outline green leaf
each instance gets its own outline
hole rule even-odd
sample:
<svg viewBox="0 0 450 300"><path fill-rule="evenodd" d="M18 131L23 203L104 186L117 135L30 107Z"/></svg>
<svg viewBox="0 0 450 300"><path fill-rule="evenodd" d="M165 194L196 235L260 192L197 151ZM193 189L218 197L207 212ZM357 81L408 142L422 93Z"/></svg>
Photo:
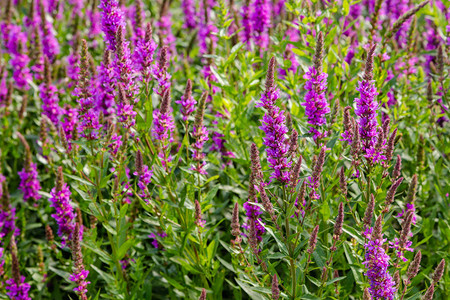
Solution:
<svg viewBox="0 0 450 300"><path fill-rule="evenodd" d="M308 275L307 276L307 277L312 283L318 287L320 287L322 285L321 281L315 278Z"/></svg>
<svg viewBox="0 0 450 300"><path fill-rule="evenodd" d="M135 240L134 239L130 239L121 245L117 253L117 258L115 259L121 260L125 255L129 248L133 246L135 242Z"/></svg>
<svg viewBox="0 0 450 300"><path fill-rule="evenodd" d="M342 10L343 10L342 12L344 16L347 16L349 13L349 1L347 0L343 0L343 5Z"/></svg>
<svg viewBox="0 0 450 300"><path fill-rule="evenodd" d="M115 279L114 277L107 273L101 270L93 264L90 264L91 268L95 270L105 282L109 285L114 285Z"/></svg>
<svg viewBox="0 0 450 300"><path fill-rule="evenodd" d="M281 236L277 233L273 231L271 227L267 226L260 221L258 219L258 221L275 240L276 241L278 246L282 253L286 255L287 256L289 256L289 254L285 244L281 241Z"/></svg>
<svg viewBox="0 0 450 300"><path fill-rule="evenodd" d="M251 299L256 300L267 299L266 297L255 291L255 289L242 281L238 279L236 279L236 281L241 288L246 292Z"/></svg>
<svg viewBox="0 0 450 300"><path fill-rule="evenodd" d="M84 179L77 176L72 175L65 173L64 174L65 176L70 178L76 181L84 184L88 186L94 187L94 185L90 182Z"/></svg>

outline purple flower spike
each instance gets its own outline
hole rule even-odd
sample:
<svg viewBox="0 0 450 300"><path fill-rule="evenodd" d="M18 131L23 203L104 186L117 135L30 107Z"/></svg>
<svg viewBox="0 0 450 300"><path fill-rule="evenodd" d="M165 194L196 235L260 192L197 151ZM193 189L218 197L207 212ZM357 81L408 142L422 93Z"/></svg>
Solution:
<svg viewBox="0 0 450 300"><path fill-rule="evenodd" d="M153 77L157 80L158 84L154 89L155 93L162 97L166 91L170 89L171 85L170 78L171 80L171 75L167 71L169 59L169 51L167 46L163 46L159 52L159 59L158 66L155 66L152 71Z"/></svg>
<svg viewBox="0 0 450 300"><path fill-rule="evenodd" d="M370 49L366 63L366 68L363 81L360 81L357 89L360 93L360 98L355 99L357 109L355 112L358 117L359 132L364 151L366 152L376 144L378 133L378 122L377 120L379 104L376 100L378 93L373 80L373 58L376 45L374 45Z"/></svg>
<svg viewBox="0 0 450 300"><path fill-rule="evenodd" d="M140 190L138 194L142 199L148 203L150 203L151 196L147 186L151 183L151 179L153 174L153 170L148 168L148 166L143 164L143 159L140 150L138 150L136 154L135 164L136 170L133 174L138 177L138 186Z"/></svg>
<svg viewBox="0 0 450 300"><path fill-rule="evenodd" d="M79 105L79 117L81 121L79 128L79 134L89 140L93 140L98 138L99 130L103 127L99 122L99 116L97 112L94 108L95 104L94 98L92 95L92 90L93 88L89 76L89 71L87 45L86 41L83 39L80 58L81 62L80 67L80 74L78 84L73 93L73 95L77 96Z"/></svg>
<svg viewBox="0 0 450 300"><path fill-rule="evenodd" d="M17 87L21 89L28 90L29 88L29 81L32 81L32 76L28 65L31 59L24 53L26 50L27 37L25 33L21 31L21 27L17 26L12 26L10 29L8 41L8 50L12 57L10 63L13 68L13 76L14 82Z"/></svg>
<svg viewBox="0 0 450 300"><path fill-rule="evenodd" d="M197 104L197 101L193 98L192 93L192 83L190 79L188 79L184 95L181 96L181 100L177 101L176 102L176 103L181 105L181 112L183 116L183 121L187 121L189 116L190 116L195 109L195 105Z"/></svg>
<svg viewBox="0 0 450 300"><path fill-rule="evenodd" d="M72 240L72 246L71 248L72 252L72 256L74 263L74 273L70 275L69 280L76 283L78 285L73 289L78 295L81 300L87 300L87 285L91 283L86 280L90 271L85 270L84 266L83 261L82 251L80 243L82 239L81 233L82 231L82 225L77 223L74 230Z"/></svg>
<svg viewBox="0 0 450 300"><path fill-rule="evenodd" d="M318 72L314 67L310 67L308 71L303 78L308 80L305 85L307 92L305 96L305 102L301 104L305 107L305 111L308 118L308 123L312 125L310 130L314 135L314 140L324 137L324 133L319 132L316 127L319 127L326 124L326 120L325 115L329 113L330 111L329 105L325 97L325 93L327 86L327 74L325 73L318 74Z"/></svg>
<svg viewBox="0 0 450 300"><path fill-rule="evenodd" d="M18 172L21 180L19 188L23 193L23 199L26 201L30 199L39 200L41 197L38 192L41 190L41 187L38 179L37 178L38 175L37 170L37 165L34 163L30 163L30 165L23 167L22 171Z"/></svg>
<svg viewBox="0 0 450 300"><path fill-rule="evenodd" d="M184 15L185 21L183 27L184 28L189 29L193 29L197 27L197 23L195 18L196 12L195 1L193 0L182 0L181 4Z"/></svg>
<svg viewBox="0 0 450 300"><path fill-rule="evenodd" d="M176 40L172 32L172 15L169 9L170 3L169 1L164 1L165 5L162 9L161 16L160 14L160 19L156 22L156 26L158 29L158 34L160 38L160 42L161 41L166 45L168 45L168 48L171 54L175 54L176 53L175 44L175 40Z"/></svg>
<svg viewBox="0 0 450 300"><path fill-rule="evenodd" d="M369 290L374 300L375 299L384 299L393 300L396 292L395 283L388 271L390 257L385 252L383 245L386 239L383 239L382 228L382 215L377 220L374 228L370 228L366 237L368 240L365 245L366 252L365 256L365 260L363 263L368 270L365 274L369 279L370 286Z"/></svg>
<svg viewBox="0 0 450 300"><path fill-rule="evenodd" d="M308 123L312 125L309 131L314 134L313 136L315 141L326 136L326 133L321 133L318 129L326 123L325 115L330 113L329 105L325 97L325 93L327 86L327 79L328 75L322 71L323 49L323 44L324 44L322 31L318 33L314 59L314 66L310 67L308 71L303 78L308 80L305 84L305 88L307 92L305 96L305 102L301 104L305 107L305 112L308 118Z"/></svg>
<svg viewBox="0 0 450 300"><path fill-rule="evenodd" d="M204 168L206 163L203 160L205 156L203 149L204 145L209 138L208 135L209 133L207 129L203 124L204 113L205 107L205 103L208 96L208 92L204 92L201 97L197 110L193 127L192 137L197 141L191 145L192 149L192 157L196 164L195 166L191 166L190 169L195 171L206 176L207 172Z"/></svg>
<svg viewBox="0 0 450 300"><path fill-rule="evenodd" d="M253 8L251 17L252 23L252 31L254 40L256 44L262 49L266 49L269 43L269 29L271 26L271 14L270 9L271 11L270 5L268 0L255 0L251 3ZM244 30L248 30L247 28Z"/></svg>
<svg viewBox="0 0 450 300"><path fill-rule="evenodd" d="M148 23L146 29L144 38L138 40L137 43L136 51L134 56L135 60L135 69L141 71L144 80L147 84L151 80L150 76L151 72L151 67L153 63L153 58L157 45L153 40L152 35L152 28L150 23Z"/></svg>
<svg viewBox="0 0 450 300"><path fill-rule="evenodd" d="M75 228L75 216L73 208L71 205L71 201L70 199L71 193L69 188L67 184L65 183L63 178L62 167L58 167L57 182L56 186L51 191L51 196L49 199L51 207L55 208L56 213L51 215L56 221L58 225L58 235L61 237L63 246L66 246L68 241L72 240L72 234Z"/></svg>
<svg viewBox="0 0 450 300"><path fill-rule="evenodd" d="M256 237L258 242L262 242L262 237L265 232L265 229L259 221L263 221L259 217L263 212L260 207L250 204L249 201L248 201L243 204L244 209L246 213L245 213L248 218L248 219L252 219L255 220ZM246 230L249 231L250 227L250 225L248 221L241 226ZM257 199L254 199L254 202L257 203Z"/></svg>
<svg viewBox="0 0 450 300"><path fill-rule="evenodd" d="M115 71L115 75L119 82L121 83L127 98L130 104L135 103L139 101L139 97L136 97L138 90L138 86L136 85L131 58L131 55L129 47L129 42L125 39L124 32L125 29L123 27L119 27L117 31L116 43L117 43L116 59L114 62Z"/></svg>
<svg viewBox="0 0 450 300"><path fill-rule="evenodd" d="M251 48L250 47L251 40L252 36L252 31L253 31L252 27L252 23L250 17L250 10L248 0L247 0L245 5L242 6L241 11L241 22L243 29L240 33L240 38L242 42L247 44L247 49Z"/></svg>
<svg viewBox="0 0 450 300"><path fill-rule="evenodd" d="M5 288L9 291L5 294L11 298L9 299L22 300L31 300L31 299L28 295L28 293L30 289L30 284L29 284L25 282L25 276L20 276L20 281L18 282L13 278L8 279L6 282L6 286Z"/></svg>
<svg viewBox="0 0 450 300"><path fill-rule="evenodd" d="M123 13L119 6L119 2L116 0L101 0L99 7L102 11L101 13L102 17L101 21L102 25L102 29L106 37L106 42L110 51L115 51L117 46L116 35L117 37L117 32L120 27L124 29L125 23Z"/></svg>
<svg viewBox="0 0 450 300"><path fill-rule="evenodd" d="M164 95L161 104L161 110L156 109L153 113L153 127L152 132L155 139L160 141L160 146L161 146L159 154L163 167L168 171L168 163L172 160L172 156L166 152L170 151L170 145L173 141L173 137L172 135L175 128L175 125L172 114L172 109L170 105L170 89Z"/></svg>
<svg viewBox="0 0 450 300"><path fill-rule="evenodd" d="M15 220L17 219L16 214L16 210L9 202L9 194L4 194L2 204L0 201L0 240L1 240L10 233L12 232L14 236L19 236L20 232L19 228L15 224ZM5 190L4 193L8 193Z"/></svg>
<svg viewBox="0 0 450 300"><path fill-rule="evenodd" d="M105 50L103 60L101 64L98 68L98 80L99 84L96 95L96 107L97 111L102 112L105 117L107 118L114 115L116 110L115 107L115 88L116 80L113 66L111 63L110 54L109 50Z"/></svg>
<svg viewBox="0 0 450 300"><path fill-rule="evenodd" d="M271 178L276 179L285 185L288 181L289 183L290 175L289 170L291 166L292 162L288 161L287 155L289 148L285 135L287 134L288 130L286 125L284 111L281 111L275 104L279 96L279 91L276 87L274 80L275 64L275 57L270 60L266 83L266 91L261 94L261 99L256 105L256 107L262 107L266 109L266 113L261 121L262 125L260 129L264 131L266 135L264 139L264 143L267 147L267 153L269 166L273 169L273 173L271 174Z"/></svg>
<svg viewBox="0 0 450 300"><path fill-rule="evenodd" d="M44 59L44 75L45 79L39 87L39 95L42 100L42 104L43 114L45 115L56 125L58 124L59 116L61 112L61 109L58 104L59 102L58 95L58 91L56 87L52 83L51 73L49 60L46 56Z"/></svg>

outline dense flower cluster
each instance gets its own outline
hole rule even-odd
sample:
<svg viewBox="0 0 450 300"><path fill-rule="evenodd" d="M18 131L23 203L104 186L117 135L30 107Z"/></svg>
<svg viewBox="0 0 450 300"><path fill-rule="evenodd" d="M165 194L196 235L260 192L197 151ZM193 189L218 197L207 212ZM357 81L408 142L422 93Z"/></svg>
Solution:
<svg viewBox="0 0 450 300"><path fill-rule="evenodd" d="M14 278L9 278L11 279L6 280L6 285L5 287L7 291L9 291L5 294L11 298L9 299L22 300L32 300L29 296L29 291L31 287L30 284L25 282L25 276L21 276L20 278L20 282L16 282Z"/></svg>
<svg viewBox="0 0 450 300"><path fill-rule="evenodd" d="M208 134L209 136L209 132L206 127L207 126L203 126L196 128L195 126L193 129L193 135L196 139L196 142L192 144L192 157L194 161L198 162L197 165L191 167L191 170L194 170L201 174L207 174L206 170L204 168L206 164L207 163L203 161L205 157L205 153L204 155L203 150L204 145L209 139Z"/></svg>
<svg viewBox="0 0 450 300"><path fill-rule="evenodd" d="M71 201L70 199L71 193L68 186L65 182L58 191L58 187L53 188L50 194L51 196L49 199L51 208L52 206L57 212L51 215L56 221L58 225L58 235L61 237L63 246L66 246L68 241L72 240L72 234L75 227L75 216L73 208L71 205Z"/></svg>
<svg viewBox="0 0 450 300"><path fill-rule="evenodd" d="M146 201L150 201L150 195L147 186L151 183L151 179L153 174L153 170L148 167L147 165L143 165L141 171L138 171L134 172L134 175L139 177L138 184L138 186L140 190L139 196Z"/></svg>
<svg viewBox="0 0 450 300"><path fill-rule="evenodd" d="M141 72L144 80L147 82L152 79L150 77L154 54L158 45L153 41L152 36L152 30L149 22L146 29L145 36L137 41L137 45L133 56L135 63L135 69Z"/></svg>
<svg viewBox="0 0 450 300"><path fill-rule="evenodd" d="M194 112L197 101L193 98L192 93L192 86L190 80L189 80L187 85L186 88L184 95L182 95L180 100L174 102L181 105L181 112L183 117L183 121L187 121L188 117Z"/></svg>
<svg viewBox="0 0 450 300"><path fill-rule="evenodd" d="M251 219L255 220L256 236L258 242L262 242L262 237L265 232L265 228L261 225L262 220L259 216L263 213L261 209L258 206L254 205L247 201L243 205L245 212L246 216L250 219ZM241 226L248 231L250 230L248 221ZM255 203L257 203L257 201L255 198Z"/></svg>
<svg viewBox="0 0 450 300"><path fill-rule="evenodd" d="M165 232L158 232L155 236L155 233L151 233L151 234L147 236L151 239L152 239L152 242L151 242L154 248L158 249L162 249L162 245L158 242L157 237L158 235L161 238L163 238L167 237L167 233Z"/></svg>
<svg viewBox="0 0 450 300"><path fill-rule="evenodd" d="M119 27L125 28L125 23L123 13L119 6L119 1L115 0L101 0L99 7L101 10L101 18L102 30L106 37L106 42L110 51L116 51L117 45L116 37Z"/></svg>
<svg viewBox="0 0 450 300"><path fill-rule="evenodd" d="M323 72L319 74L314 66L309 68L308 72L304 75L304 79L306 79L305 88L307 92L304 99L306 101L301 105L305 106L305 113L308 118L308 124L311 124L310 131L314 135L314 139L323 138L325 133L321 133L317 128L322 126L326 124L326 120L325 115L330 113L329 105L325 97L325 93L327 86L327 79L328 75Z"/></svg>
<svg viewBox="0 0 450 300"><path fill-rule="evenodd" d="M96 98L96 110L103 113L105 117L113 116L116 110L115 107L115 90L116 80L114 72L114 68L111 62L110 53L107 49L104 54L104 58L101 64L98 68L98 86L96 95L94 95Z"/></svg>
<svg viewBox="0 0 450 300"><path fill-rule="evenodd" d="M366 275L369 279L370 288L369 289L370 293L374 299L386 299L393 300L396 292L395 283L392 277L389 273L388 270L390 258L386 253L383 245L387 239L383 239L382 235L377 237L375 234L376 229L369 228L372 230L367 231L366 236L368 240L365 245L366 254L365 255L365 260L363 263L367 269Z"/></svg>
<svg viewBox="0 0 450 300"><path fill-rule="evenodd" d="M16 208L11 206L9 203L4 203L0 208L1 208L0 213L0 240L2 239L10 233L11 233L12 231L14 236L18 236L20 234L20 230L15 224L16 218L17 220L16 213Z"/></svg>
<svg viewBox="0 0 450 300"><path fill-rule="evenodd" d="M256 45L257 45L263 49L267 48L269 41L269 37L268 33L271 26L271 16L270 12L271 8L268 0L254 0L252 3L252 12L251 16L253 37L255 41Z"/></svg>
<svg viewBox="0 0 450 300"><path fill-rule="evenodd" d="M197 22L195 18L196 12L195 1L193 0L182 0L181 3L182 8L184 15L185 21L183 25L183 28L189 29L193 29L197 27Z"/></svg>
<svg viewBox="0 0 450 300"><path fill-rule="evenodd" d="M284 136L288 133L288 129L286 125L284 112L275 104L279 96L279 91L274 82L274 76L275 62L272 57L269 67L266 83L266 91L261 94L260 102L256 103L256 107L262 107L267 110L261 122L262 126L259 128L265 132L264 144L267 148L268 162L273 171L271 178L276 179L282 183L286 183L289 182L290 175L289 170L292 164L286 156L288 152L289 146L286 142L286 137Z"/></svg>
<svg viewBox="0 0 450 300"><path fill-rule="evenodd" d="M74 263L74 272L70 275L69 280L76 283L77 285L73 290L78 294L81 300L86 300L88 299L86 295L87 291L87 285L91 283L86 280L88 276L89 272L84 266L82 252L80 243L82 239L81 232L82 229L80 224L76 224L73 234L72 239L72 246L71 248L72 252L72 256Z"/></svg>
<svg viewBox="0 0 450 300"><path fill-rule="evenodd" d="M18 172L21 180L19 187L23 194L23 198L25 201L31 199L38 200L42 197L39 193L40 189L41 191L41 186L38 179L37 165L31 162L29 166L25 166L22 170Z"/></svg>
<svg viewBox="0 0 450 300"><path fill-rule="evenodd" d="M355 113L358 117L359 132L363 145L367 152L367 150L374 146L377 140L378 133L377 129L378 127L378 123L377 119L379 106L376 100L378 93L374 83L374 81L368 81L364 80L359 82L357 89L360 93L360 98L356 98L355 100L357 108L356 107Z"/></svg>

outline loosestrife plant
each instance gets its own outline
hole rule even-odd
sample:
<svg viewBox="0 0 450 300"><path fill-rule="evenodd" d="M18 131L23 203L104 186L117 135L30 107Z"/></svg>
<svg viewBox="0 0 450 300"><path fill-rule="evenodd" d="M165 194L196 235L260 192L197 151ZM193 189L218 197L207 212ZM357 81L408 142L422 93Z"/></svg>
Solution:
<svg viewBox="0 0 450 300"><path fill-rule="evenodd" d="M115 0L65 1L3 0L0 9L0 299L396 299L449 299L448 250L450 246L449 106L450 8L446 1L270 1L266 0L206 1L123 1Z"/></svg>

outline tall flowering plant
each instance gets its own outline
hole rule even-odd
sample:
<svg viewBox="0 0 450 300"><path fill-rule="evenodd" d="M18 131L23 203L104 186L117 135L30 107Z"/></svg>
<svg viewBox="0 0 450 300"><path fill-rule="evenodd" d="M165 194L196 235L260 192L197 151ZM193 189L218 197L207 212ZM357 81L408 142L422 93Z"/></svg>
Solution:
<svg viewBox="0 0 450 300"><path fill-rule="evenodd" d="M448 249L449 119L448 5L442 1L352 1L182 0L180 8L174 1L76 1L28 1L0 0L0 299L289 299L449 299Z"/></svg>

